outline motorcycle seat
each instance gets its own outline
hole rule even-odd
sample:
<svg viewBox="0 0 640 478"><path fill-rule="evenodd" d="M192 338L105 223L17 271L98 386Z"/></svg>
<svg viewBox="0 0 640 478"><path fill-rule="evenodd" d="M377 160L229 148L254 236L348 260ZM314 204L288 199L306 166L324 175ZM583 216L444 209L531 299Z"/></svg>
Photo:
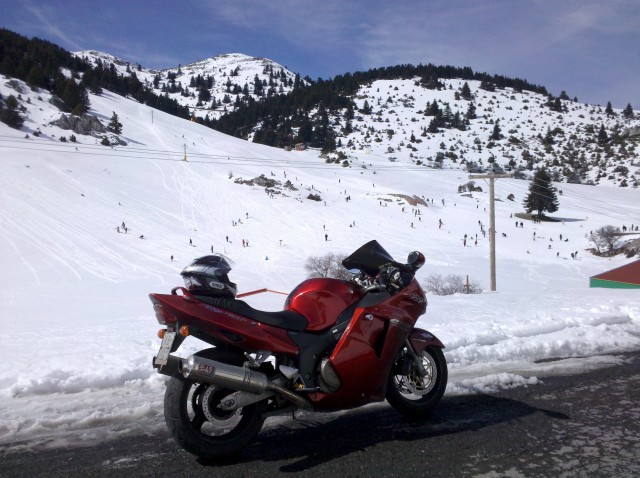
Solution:
<svg viewBox="0 0 640 478"><path fill-rule="evenodd" d="M304 331L308 325L308 321L306 317L299 313L287 310L279 311L262 311L254 308L242 300L228 298L194 295L197 299L208 304L224 309L262 323L287 330L298 331Z"/></svg>

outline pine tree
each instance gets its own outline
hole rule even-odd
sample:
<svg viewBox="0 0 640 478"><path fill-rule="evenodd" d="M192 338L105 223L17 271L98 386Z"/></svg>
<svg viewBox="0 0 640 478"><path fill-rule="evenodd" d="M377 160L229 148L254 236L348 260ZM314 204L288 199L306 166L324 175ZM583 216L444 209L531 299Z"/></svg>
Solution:
<svg viewBox="0 0 640 478"><path fill-rule="evenodd" d="M632 107L630 103L628 103L628 104L623 111L623 114L625 118L630 119L634 117L634 112Z"/></svg>
<svg viewBox="0 0 640 478"><path fill-rule="evenodd" d="M88 110L90 105L87 91L84 85L78 84L72 79L65 81L61 81L57 87L57 92L62 102L62 109L67 112L71 112L74 111L74 114L83 114Z"/></svg>
<svg viewBox="0 0 640 478"><path fill-rule="evenodd" d="M489 139L494 141L498 141L504 137L501 133L501 129L499 126L499 120L496 120L492 133Z"/></svg>
<svg viewBox="0 0 640 478"><path fill-rule="evenodd" d="M529 192L523 203L523 206L528 214L536 210L538 218L542 216L543 210L550 213L557 212L559 205L555 188L552 183L551 177L545 168L540 168L535 174L529 188Z"/></svg>
<svg viewBox="0 0 640 478"><path fill-rule="evenodd" d="M117 114L113 112L110 122L107 127L108 130L113 133L118 135L122 133L122 124L119 122Z"/></svg>
<svg viewBox="0 0 640 478"><path fill-rule="evenodd" d="M467 82L465 82L462 87L460 93L461 97L466 100L470 100L472 96L470 88Z"/></svg>
<svg viewBox="0 0 640 478"><path fill-rule="evenodd" d="M476 110L475 106L473 102L470 102L468 106L467 111L465 114L465 118L468 120L476 119L477 118L476 114Z"/></svg>
<svg viewBox="0 0 640 478"><path fill-rule="evenodd" d="M366 114L371 114L372 110L372 109L367 100L365 98L365 101L363 107L360 111L361 113Z"/></svg>
<svg viewBox="0 0 640 478"><path fill-rule="evenodd" d="M610 100L607 104L605 111L605 112L608 116L612 116L616 114L615 113L613 109Z"/></svg>
<svg viewBox="0 0 640 478"><path fill-rule="evenodd" d="M603 146L604 145L609 141L609 138L603 124L602 124L599 131L597 139L599 145Z"/></svg>
<svg viewBox="0 0 640 478"><path fill-rule="evenodd" d="M0 94L0 121L15 129L20 129L24 122L24 118L20 114L18 110L19 105L15 96L9 95L4 101Z"/></svg>

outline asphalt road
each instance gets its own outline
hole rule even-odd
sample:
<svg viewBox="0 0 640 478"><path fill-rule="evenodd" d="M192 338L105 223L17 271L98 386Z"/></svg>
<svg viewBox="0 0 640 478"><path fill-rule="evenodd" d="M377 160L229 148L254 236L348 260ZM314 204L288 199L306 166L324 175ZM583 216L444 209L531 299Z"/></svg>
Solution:
<svg viewBox="0 0 640 478"><path fill-rule="evenodd" d="M216 463L202 462L177 447L167 434L128 437L97 446L15 453L0 452L0 477L160 477L273 477L277 476L350 477L542 477L640 477L640 353L626 354L627 363L579 375L543 378L541 384L488 394L444 398L436 414L427 421L415 423L405 420L386 404L379 404L339 414L305 414L296 419L282 419L266 425L256 441L239 457Z"/></svg>

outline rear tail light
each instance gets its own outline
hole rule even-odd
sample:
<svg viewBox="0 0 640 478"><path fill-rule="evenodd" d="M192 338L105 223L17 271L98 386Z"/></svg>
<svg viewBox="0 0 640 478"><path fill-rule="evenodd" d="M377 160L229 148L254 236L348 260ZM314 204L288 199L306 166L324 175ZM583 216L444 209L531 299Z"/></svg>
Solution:
<svg viewBox="0 0 640 478"><path fill-rule="evenodd" d="M164 308L162 304L157 303L153 305L157 321L161 324L164 325L171 323L175 323L177 319Z"/></svg>

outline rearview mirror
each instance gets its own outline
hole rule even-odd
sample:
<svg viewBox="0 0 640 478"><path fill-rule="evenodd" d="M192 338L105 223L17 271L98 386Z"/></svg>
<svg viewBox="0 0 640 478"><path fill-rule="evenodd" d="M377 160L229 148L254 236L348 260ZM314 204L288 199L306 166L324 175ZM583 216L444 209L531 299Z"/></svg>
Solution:
<svg viewBox="0 0 640 478"><path fill-rule="evenodd" d="M424 265L425 261L425 256L421 252L417 251L413 251L408 255L407 264L414 272Z"/></svg>

